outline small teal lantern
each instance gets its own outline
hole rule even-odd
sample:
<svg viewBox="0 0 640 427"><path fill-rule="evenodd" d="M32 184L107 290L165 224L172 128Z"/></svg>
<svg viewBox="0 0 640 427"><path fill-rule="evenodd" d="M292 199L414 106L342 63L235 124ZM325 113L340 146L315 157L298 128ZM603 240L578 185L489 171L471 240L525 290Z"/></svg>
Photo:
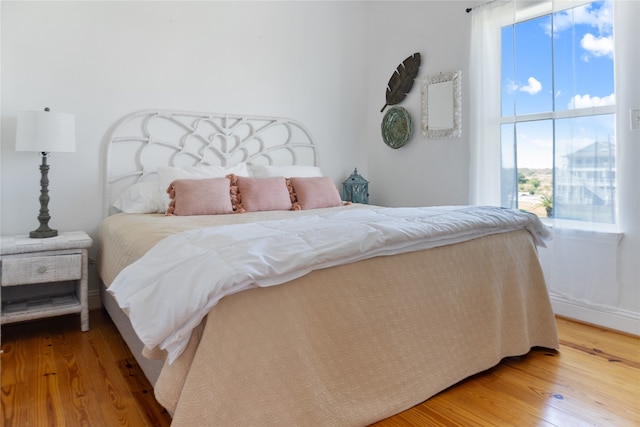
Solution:
<svg viewBox="0 0 640 427"><path fill-rule="evenodd" d="M368 181L358 174L357 168L355 168L351 176L343 182L343 188L344 200L356 203L368 204Z"/></svg>

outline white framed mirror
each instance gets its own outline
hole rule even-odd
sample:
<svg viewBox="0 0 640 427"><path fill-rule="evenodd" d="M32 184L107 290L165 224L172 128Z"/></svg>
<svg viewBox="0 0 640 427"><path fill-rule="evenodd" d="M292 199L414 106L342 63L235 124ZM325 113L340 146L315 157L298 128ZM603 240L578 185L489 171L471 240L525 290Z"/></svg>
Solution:
<svg viewBox="0 0 640 427"><path fill-rule="evenodd" d="M461 71L454 71L452 72L441 72L427 76L423 79L421 88L422 96L422 117L421 124L423 135L427 138L449 138L460 137L462 133L461 122Z"/></svg>

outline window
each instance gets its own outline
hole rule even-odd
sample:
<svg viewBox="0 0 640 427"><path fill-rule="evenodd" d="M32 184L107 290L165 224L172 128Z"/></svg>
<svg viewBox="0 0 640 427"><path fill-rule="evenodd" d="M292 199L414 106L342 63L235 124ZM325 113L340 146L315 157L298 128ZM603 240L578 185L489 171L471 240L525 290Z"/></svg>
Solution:
<svg viewBox="0 0 640 427"><path fill-rule="evenodd" d="M604 223L616 223L616 158L612 4L609 0L592 2L568 9L532 16L501 28L501 184L500 197L502 206L531 211L542 217Z"/></svg>

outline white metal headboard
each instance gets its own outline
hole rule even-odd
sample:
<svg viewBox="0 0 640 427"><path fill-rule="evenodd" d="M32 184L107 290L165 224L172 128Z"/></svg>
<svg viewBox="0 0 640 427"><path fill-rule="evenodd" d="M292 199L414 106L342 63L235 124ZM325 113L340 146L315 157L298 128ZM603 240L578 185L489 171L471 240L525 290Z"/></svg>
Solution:
<svg viewBox="0 0 640 427"><path fill-rule="evenodd" d="M175 166L214 165L232 166L241 162L272 165L304 165L317 166L317 153L316 146L309 132L301 123L287 118L160 110L144 110L129 114L114 124L105 137L104 168L104 215L108 215L113 202L124 188L134 183L155 178L157 166Z"/></svg>

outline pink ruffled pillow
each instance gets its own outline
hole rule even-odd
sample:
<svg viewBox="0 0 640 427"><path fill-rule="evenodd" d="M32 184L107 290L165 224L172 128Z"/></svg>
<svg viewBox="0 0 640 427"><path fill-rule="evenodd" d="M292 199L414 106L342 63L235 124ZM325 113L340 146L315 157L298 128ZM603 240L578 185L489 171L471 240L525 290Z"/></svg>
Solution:
<svg viewBox="0 0 640 427"><path fill-rule="evenodd" d="M242 207L241 198L237 184L237 176L234 174L230 174L225 177L230 178L230 191L232 208L235 213L241 213L245 212L244 208Z"/></svg>
<svg viewBox="0 0 640 427"><path fill-rule="evenodd" d="M236 212L246 211L247 212L279 210L292 210L292 203L287 185L284 177L270 177L266 178L242 177L236 177L239 196L239 208Z"/></svg>
<svg viewBox="0 0 640 427"><path fill-rule="evenodd" d="M230 182L229 178L225 177L223 178L197 179L180 179L172 182L167 190L170 200L166 215L177 215L181 216L194 215L205 215L228 214L233 213L233 209L231 201Z"/></svg>
<svg viewBox="0 0 640 427"><path fill-rule="evenodd" d="M342 205L342 201L338 191L332 180L328 177L292 177L290 179L297 202L301 209L311 209L340 206Z"/></svg>
<svg viewBox="0 0 640 427"><path fill-rule="evenodd" d="M291 182L291 178L286 178L286 183L292 205L292 210L301 210L302 208L298 202L297 199L293 186Z"/></svg>

